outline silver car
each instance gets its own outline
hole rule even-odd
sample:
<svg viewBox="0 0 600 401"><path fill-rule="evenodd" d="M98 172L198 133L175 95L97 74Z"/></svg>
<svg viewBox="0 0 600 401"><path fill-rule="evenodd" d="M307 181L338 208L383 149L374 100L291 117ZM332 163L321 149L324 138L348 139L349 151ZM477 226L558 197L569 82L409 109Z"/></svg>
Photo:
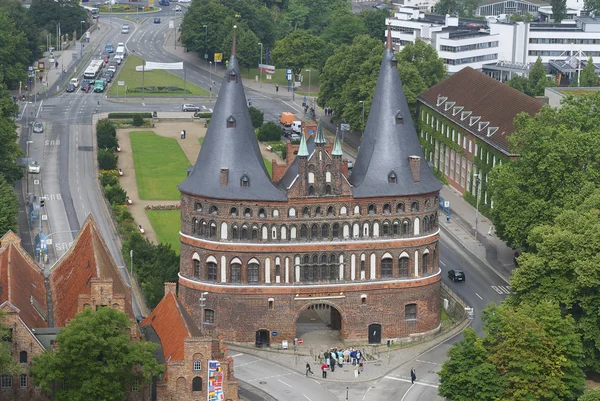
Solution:
<svg viewBox="0 0 600 401"><path fill-rule="evenodd" d="M42 123L40 122L35 122L33 125L33 132L36 133L43 133L44 131L44 127Z"/></svg>
<svg viewBox="0 0 600 401"><path fill-rule="evenodd" d="M200 107L196 105L192 104L183 104L182 107L182 111L192 111L196 112L200 111Z"/></svg>

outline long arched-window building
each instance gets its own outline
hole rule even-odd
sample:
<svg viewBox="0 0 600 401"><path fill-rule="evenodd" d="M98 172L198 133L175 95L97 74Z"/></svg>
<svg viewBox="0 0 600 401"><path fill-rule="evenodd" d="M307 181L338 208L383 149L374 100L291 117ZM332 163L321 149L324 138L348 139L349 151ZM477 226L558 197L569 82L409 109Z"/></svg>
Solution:
<svg viewBox="0 0 600 401"><path fill-rule="evenodd" d="M349 174L339 139L329 144L320 126L308 139L303 134L296 154L290 152L285 170L272 181L265 169L247 107L234 45L208 131L196 163L188 178L180 185L182 229L181 234L180 298L199 326L224 336L226 341L267 342L295 338L295 321L303 311L311 308L331 310L331 326L339 329L342 337L350 340L368 338L372 343L436 330L440 322L440 270L438 266L438 196L441 185L422 158L422 152L402 87L388 31L388 40L370 113L353 171Z"/></svg>

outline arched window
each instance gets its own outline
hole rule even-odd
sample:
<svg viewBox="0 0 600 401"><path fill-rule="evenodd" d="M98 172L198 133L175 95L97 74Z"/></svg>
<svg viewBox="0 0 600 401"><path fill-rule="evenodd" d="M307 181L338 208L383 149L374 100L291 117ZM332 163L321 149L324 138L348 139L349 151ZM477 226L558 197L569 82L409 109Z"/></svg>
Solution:
<svg viewBox="0 0 600 401"><path fill-rule="evenodd" d="M334 216L334 208L333 206L329 206L327 210L327 216Z"/></svg>
<svg viewBox="0 0 600 401"><path fill-rule="evenodd" d="M296 209L294 208L290 208L288 211L288 217L296 217Z"/></svg>
<svg viewBox="0 0 600 401"><path fill-rule="evenodd" d="M377 210L375 205L373 204L372 204L368 206L368 213L369 215L373 215L376 214Z"/></svg>
<svg viewBox="0 0 600 401"><path fill-rule="evenodd" d="M347 215L347 208L344 206L343 205L340 209L340 215L344 216Z"/></svg>
<svg viewBox="0 0 600 401"><path fill-rule="evenodd" d="M311 239L317 239L318 237L318 226L315 224L314 223L311 227Z"/></svg>
<svg viewBox="0 0 600 401"><path fill-rule="evenodd" d="M198 222L196 218L193 218L192 221L192 233L195 234L197 233L197 226Z"/></svg>
<svg viewBox="0 0 600 401"><path fill-rule="evenodd" d="M197 376L193 378L192 383L192 391L202 391L202 378Z"/></svg>
<svg viewBox="0 0 600 401"><path fill-rule="evenodd" d="M248 226L244 224L242 227L241 232L241 240L248 240Z"/></svg>
<svg viewBox="0 0 600 401"><path fill-rule="evenodd" d="M211 206L210 210L210 214L213 215L217 215L218 213L218 209L215 205Z"/></svg>
<svg viewBox="0 0 600 401"><path fill-rule="evenodd" d="M426 215L423 219L423 233L428 233L430 231L429 220L427 216Z"/></svg>
<svg viewBox="0 0 600 401"><path fill-rule="evenodd" d="M199 236L203 237L204 236L206 235L206 222L202 220L198 223L198 229L197 229Z"/></svg>
<svg viewBox="0 0 600 401"><path fill-rule="evenodd" d="M209 238L216 238L217 232L217 228L216 223L212 222L211 221L209 228Z"/></svg>
<svg viewBox="0 0 600 401"><path fill-rule="evenodd" d="M231 232L232 230L232 240L239 240L239 230L237 224L233 224L232 227Z"/></svg>
<svg viewBox="0 0 600 401"><path fill-rule="evenodd" d="M194 259L193 262L193 275L195 278L199 278L200 276L200 262L198 259Z"/></svg>
<svg viewBox="0 0 600 401"><path fill-rule="evenodd" d="M390 226L389 222L385 221L382 225L382 235L385 236L389 236L390 234Z"/></svg>
<svg viewBox="0 0 600 401"><path fill-rule="evenodd" d="M254 241L257 241L258 239L258 228L257 226L253 226L252 229L252 238L250 238Z"/></svg>
<svg viewBox="0 0 600 401"><path fill-rule="evenodd" d="M335 254L331 254L329 257L329 279L332 280L338 280L339 278L339 268L337 263L337 259Z"/></svg>
<svg viewBox="0 0 600 401"><path fill-rule="evenodd" d="M404 220L402 224L402 236L405 237L409 236L410 232L410 223L408 220Z"/></svg>
<svg viewBox="0 0 600 401"><path fill-rule="evenodd" d="M247 280L249 284L258 284L259 282L259 265L256 261L252 261L248 264L247 271Z"/></svg>
<svg viewBox="0 0 600 401"><path fill-rule="evenodd" d="M26 351L21 351L19 355L19 363L27 363L28 359L28 355Z"/></svg>
<svg viewBox="0 0 600 401"><path fill-rule="evenodd" d="M429 199L425 200L424 206L424 210L427 211L430 209L431 203Z"/></svg>
<svg viewBox="0 0 600 401"><path fill-rule="evenodd" d="M391 214L391 204L388 203L383 206L383 214L387 215Z"/></svg>
<svg viewBox="0 0 600 401"><path fill-rule="evenodd" d="M419 206L418 202L415 201L411 203L411 212L418 212L419 210Z"/></svg>
<svg viewBox="0 0 600 401"><path fill-rule="evenodd" d="M405 212L405 207L404 203L401 202L396 205L396 213L400 214Z"/></svg>
<svg viewBox="0 0 600 401"><path fill-rule="evenodd" d="M310 263L310 259L309 255L304 255L303 258L303 262L301 270L302 270L302 280L307 283L310 279L310 274L311 270Z"/></svg>
<svg viewBox="0 0 600 401"><path fill-rule="evenodd" d="M327 195L331 195L332 193L332 188L330 184L327 184L325 188L325 194Z"/></svg>
<svg viewBox="0 0 600 401"><path fill-rule="evenodd" d="M249 218L252 216L252 212L251 208L245 208L244 211L244 217Z"/></svg>
<svg viewBox="0 0 600 401"><path fill-rule="evenodd" d="M233 217L237 217L238 215L238 211L236 207L232 207L230 210L230 216Z"/></svg>
<svg viewBox="0 0 600 401"><path fill-rule="evenodd" d="M399 222L397 220L393 222L392 231L393 235L398 235L400 232L399 226Z"/></svg>
<svg viewBox="0 0 600 401"><path fill-rule="evenodd" d="M320 259L319 280L328 280L329 278L330 271L329 270L328 260L328 256L324 254L322 254Z"/></svg>
<svg viewBox="0 0 600 401"><path fill-rule="evenodd" d="M392 276L392 269L393 261L391 257L386 258L382 259L381 264L381 277L384 278L391 278Z"/></svg>
<svg viewBox="0 0 600 401"><path fill-rule="evenodd" d="M429 223L430 225L430 229L433 230L437 227L437 215L432 215L434 214L430 215Z"/></svg>
<svg viewBox="0 0 600 401"><path fill-rule="evenodd" d="M272 217L276 218L279 217L279 211L277 209L273 209L272 212Z"/></svg>
<svg viewBox="0 0 600 401"><path fill-rule="evenodd" d="M322 211L320 206L317 206L315 209L315 216L322 216Z"/></svg>
<svg viewBox="0 0 600 401"><path fill-rule="evenodd" d="M335 239L339 238L339 225L338 223L334 223L332 227L332 237Z"/></svg>
<svg viewBox="0 0 600 401"><path fill-rule="evenodd" d="M323 224L321 227L321 238L324 239L328 239L329 237L329 225L327 224Z"/></svg>
<svg viewBox="0 0 600 401"><path fill-rule="evenodd" d="M301 227L300 232L300 238L303 239L307 239L308 235L308 229L307 225L303 224Z"/></svg>
<svg viewBox="0 0 600 401"><path fill-rule="evenodd" d="M240 263L236 261L237 262L232 262L230 265L230 282L233 283L241 283L241 265Z"/></svg>
<svg viewBox="0 0 600 401"><path fill-rule="evenodd" d="M304 218L310 217L310 211L309 207L304 207L303 210L302 214Z"/></svg>
<svg viewBox="0 0 600 401"><path fill-rule="evenodd" d="M318 255L313 255L312 258L312 263L311 270L312 268L311 275L311 280L316 282L319 278L319 271L320 273L319 264L319 259Z"/></svg>
<svg viewBox="0 0 600 401"><path fill-rule="evenodd" d="M313 172L309 172L308 177L308 183L310 184L314 184L315 180L315 176Z"/></svg>
<svg viewBox="0 0 600 401"><path fill-rule="evenodd" d="M402 277L408 277L409 275L409 258L406 256L401 256L399 260L399 268L398 266L399 272L399 276Z"/></svg>
<svg viewBox="0 0 600 401"><path fill-rule="evenodd" d="M281 229L280 239L282 240L286 240L288 239L287 232L287 228L286 226L282 226Z"/></svg>
<svg viewBox="0 0 600 401"><path fill-rule="evenodd" d="M207 280L210 281L216 281L217 279L217 264L211 261L206 264L207 274Z"/></svg>
<svg viewBox="0 0 600 401"><path fill-rule="evenodd" d="M260 208L259 211L259 218L266 218L266 212L264 208Z"/></svg>
<svg viewBox="0 0 600 401"><path fill-rule="evenodd" d="M429 266L430 256L428 251L422 255L422 267L421 265L422 272L423 274L427 274L429 269Z"/></svg>
<svg viewBox="0 0 600 401"><path fill-rule="evenodd" d="M194 206L194 210L197 212L201 212L202 210L202 204L199 202L195 202Z"/></svg>
<svg viewBox="0 0 600 401"><path fill-rule="evenodd" d="M361 213L360 206L358 205L357 204L354 208L354 215L360 215Z"/></svg>
<svg viewBox="0 0 600 401"><path fill-rule="evenodd" d="M315 189L313 185L310 185L308 189L308 195L310 196L314 196L315 194Z"/></svg>

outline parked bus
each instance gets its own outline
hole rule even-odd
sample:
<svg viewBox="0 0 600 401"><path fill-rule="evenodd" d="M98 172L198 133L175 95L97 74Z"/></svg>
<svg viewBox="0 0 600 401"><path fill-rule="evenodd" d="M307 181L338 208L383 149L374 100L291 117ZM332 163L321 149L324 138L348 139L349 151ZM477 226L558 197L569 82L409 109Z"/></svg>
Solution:
<svg viewBox="0 0 600 401"><path fill-rule="evenodd" d="M81 5L84 9L86 9L92 18L93 19L97 19L99 15L99 10L98 8Z"/></svg>
<svg viewBox="0 0 600 401"><path fill-rule="evenodd" d="M103 60L92 60L88 67L85 71L83 75L85 79L94 80L99 74L102 68L103 62Z"/></svg>

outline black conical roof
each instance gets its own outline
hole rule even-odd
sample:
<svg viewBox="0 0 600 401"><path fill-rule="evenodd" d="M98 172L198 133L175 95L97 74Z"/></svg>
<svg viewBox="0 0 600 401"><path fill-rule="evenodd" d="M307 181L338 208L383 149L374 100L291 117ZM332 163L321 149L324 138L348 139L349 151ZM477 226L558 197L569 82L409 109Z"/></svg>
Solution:
<svg viewBox="0 0 600 401"><path fill-rule="evenodd" d="M221 199L244 200L266 200L281 201L287 198L286 194L275 187L271 180L265 167L247 107L245 94L240 74L240 70L235 53L235 38L234 48L221 86L208 129L195 165L190 175L179 186L179 190L186 193ZM228 169L227 185L221 185L221 169ZM244 174L249 180L249 186L242 186L241 181ZM230 80L230 74L235 74L235 80ZM232 129L227 127L233 125Z"/></svg>
<svg viewBox="0 0 600 401"><path fill-rule="evenodd" d="M353 187L353 195L357 198L384 196L399 196L433 192L441 189L442 184L433 174L423 156L420 144L411 116L398 71L391 43L391 36L388 29L388 44L382 62L371 108L356 160L349 180ZM409 163L409 156L421 156L419 182L414 182ZM388 175L393 170L396 176L395 182L390 182ZM402 119L402 123L398 123L398 119Z"/></svg>

